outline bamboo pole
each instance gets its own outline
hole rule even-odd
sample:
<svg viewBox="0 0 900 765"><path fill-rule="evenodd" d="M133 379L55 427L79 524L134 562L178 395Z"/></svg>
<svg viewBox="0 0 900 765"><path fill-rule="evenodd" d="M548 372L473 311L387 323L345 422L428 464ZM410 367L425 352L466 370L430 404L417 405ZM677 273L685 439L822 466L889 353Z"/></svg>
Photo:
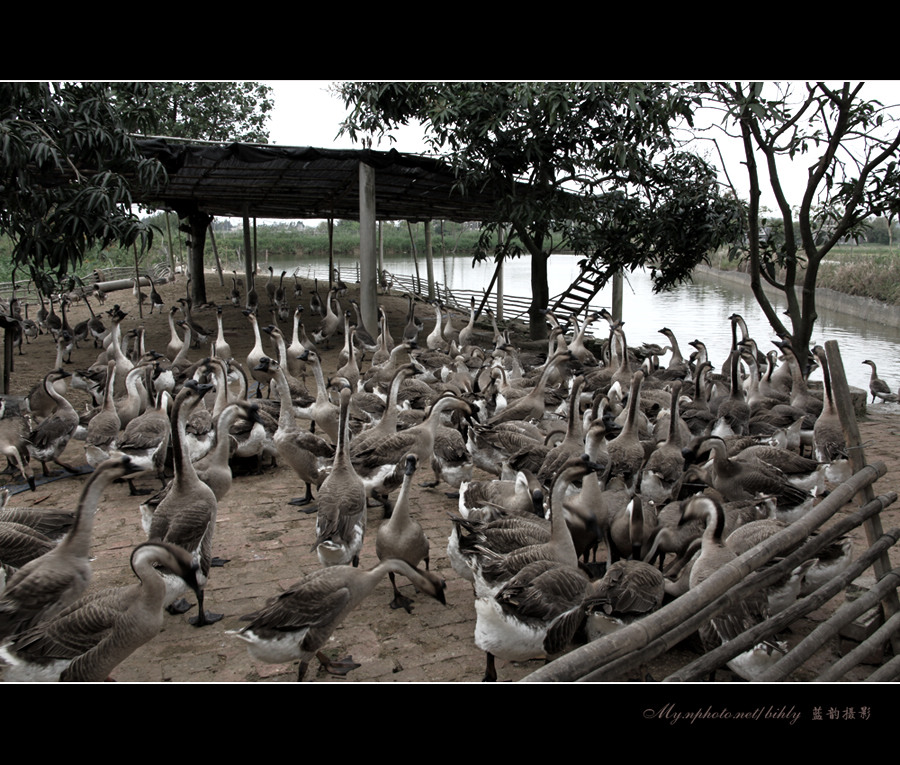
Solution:
<svg viewBox="0 0 900 765"><path fill-rule="evenodd" d="M702 624L701 612L751 572L765 563L772 555L802 541L815 529L841 508L865 485L884 475L886 471L884 463L878 462L867 466L837 487L814 508L768 541L767 552L758 545L723 567L697 587L689 591L667 606L620 630L592 642L558 658L524 678L521 682L570 681L580 678L629 652L642 648L652 640L685 623L686 619L695 618ZM710 609L705 618L715 614L718 610Z"/></svg>
<svg viewBox="0 0 900 765"><path fill-rule="evenodd" d="M755 628L747 631L737 638L707 653L699 659L667 677L666 681L691 681L703 676L726 663L739 653L746 650L761 641L788 627L793 621L822 606L841 591L871 565L875 558L897 542L900 537L900 530L896 529L881 538L843 572L817 590ZM797 669L824 644L824 640L818 644L810 643L805 646L798 645L773 667L757 679L762 682L783 680L792 672ZM843 624L834 629L835 634Z"/></svg>
<svg viewBox="0 0 900 765"><path fill-rule="evenodd" d="M416 288L415 292L417 295L421 295L421 281L417 253L416 243L411 224L409 220L407 220L408 233L410 238L411 245L411 249L413 257L416 274Z"/></svg>
<svg viewBox="0 0 900 765"><path fill-rule="evenodd" d="M794 620L818 608L839 592L871 563L874 554L870 551L861 557L855 573L845 581L833 580L801 601L734 639L724 646L713 650L666 678L667 681L685 681L700 677L721 666L742 651L784 629ZM897 500L896 492L875 500L855 513L842 518L827 529L822 531L783 560L760 574L755 581L750 576L745 584L739 584L725 596L729 605L754 588L770 584L843 534L860 525L870 516ZM625 672L666 652L690 635L702 621L698 616L687 620L670 632L652 642L645 648L636 651L584 678L592 681L616 679ZM877 555L898 541L887 536L878 542ZM722 603L720 598L711 605L717 608Z"/></svg>
<svg viewBox="0 0 900 765"><path fill-rule="evenodd" d="M865 466L866 460L843 366L837 342L832 340L825 342L825 347L833 394L840 418L851 465L854 472ZM883 606L886 619L900 612L900 600L895 590L887 593ZM874 516L864 526L866 536L870 544L883 533L880 516ZM873 569L877 578L884 576L891 569L890 558L886 554L874 563ZM873 488L869 485L862 488L860 502L869 502L874 496ZM894 635L892 639L892 647L895 655L900 654L900 635Z"/></svg>
<svg viewBox="0 0 900 765"><path fill-rule="evenodd" d="M829 620L820 625L784 657L758 678L760 682L772 681L788 675L823 646L827 640L837 635L841 629L877 603L890 588L896 588L900 582L900 569L895 569L876 583L874 588L856 600L844 603Z"/></svg>
<svg viewBox="0 0 900 765"><path fill-rule="evenodd" d="M895 614L869 637L835 663L829 666L827 670L815 678L815 682L830 682L840 680L851 669L863 662L875 650L879 650L900 628L900 614Z"/></svg>

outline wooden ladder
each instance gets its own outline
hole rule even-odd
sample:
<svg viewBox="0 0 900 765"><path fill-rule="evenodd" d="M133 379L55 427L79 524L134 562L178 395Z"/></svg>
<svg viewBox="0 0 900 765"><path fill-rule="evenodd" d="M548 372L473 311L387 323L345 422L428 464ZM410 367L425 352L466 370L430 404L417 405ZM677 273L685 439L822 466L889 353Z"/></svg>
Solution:
<svg viewBox="0 0 900 765"><path fill-rule="evenodd" d="M585 265L576 280L563 292L559 296L550 308L564 330L568 330L571 323L571 316L581 314L594 297L598 294L604 285L601 279L601 272L589 265Z"/></svg>

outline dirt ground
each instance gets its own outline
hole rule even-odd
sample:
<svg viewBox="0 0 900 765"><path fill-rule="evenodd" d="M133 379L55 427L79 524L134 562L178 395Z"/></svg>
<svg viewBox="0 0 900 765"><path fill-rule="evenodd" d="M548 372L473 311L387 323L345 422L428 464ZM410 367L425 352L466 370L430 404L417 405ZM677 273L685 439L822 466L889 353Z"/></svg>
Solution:
<svg viewBox="0 0 900 765"><path fill-rule="evenodd" d="M243 642L225 633L243 626L239 619L320 564L311 548L316 518L287 503L303 491L291 468L279 464L260 475L238 474L230 492L219 505L214 554L229 562L213 570L207 590L207 608L225 614L220 622L197 630L187 622L190 615L168 616L161 634L122 663L113 674L118 682L226 683L282 682L295 680L297 665L266 665L251 659ZM449 565L445 547L450 529L447 513L456 511L457 501L447 496L447 485L429 489L414 485L411 503L431 542L431 568L447 580L446 607L415 593L408 583L402 589L416 600L412 614L388 608L391 592L388 580L335 631L326 651L338 659L349 653L361 666L343 677L328 675L312 665L306 679L321 683L425 682L480 682L486 661L472 640L475 620L471 585L458 577ZM94 529L93 588L129 583L132 577L128 562L132 547L144 540L138 507L142 498L130 496L126 484L111 485L102 499ZM871 403L859 424L868 462L884 461L888 473L875 484L876 495L900 488L900 459L897 448L900 431L900 405ZM117 301L128 314L123 331L144 324L147 347L164 351L170 335L165 311L186 292L183 276L158 288L166 304L162 314L143 308L143 319L130 289L108 295L104 310ZM41 335L15 356L10 395L25 395L54 363L55 347L49 335ZM33 493L10 479L11 505L74 508L84 476L67 476L41 483ZM223 306L226 335L236 359L243 360L253 345L252 330L241 310L229 304L230 277L222 288L216 274L207 274L207 298ZM698 655L684 643L629 680L660 680ZM395 339L405 323L406 299L399 296L379 297L388 312ZM497 662L501 682L518 681L542 665L540 661L517 663ZM69 370L85 369L96 360L97 350L88 342L73 352ZM792 640L798 640L833 610L824 607L795 628ZM823 667L840 657L842 646L834 639L821 650L815 664ZM63 457L73 465L85 465L84 443L72 440ZM885 530L898 526L900 511L894 504L880 515ZM195 309L195 320L214 329L216 311L207 307ZM325 375L334 372L340 341L324 354ZM377 562L372 541L363 547L360 565L367 569ZM367 537L373 541L382 512L374 508L369 513ZM75 304L68 318L72 325L89 315L84 304ZM425 335L433 324L433 310L420 304L416 313L425 320ZM70 398L79 411L89 406L89 397L75 389ZM308 317L310 283L302 279L308 327L316 320ZM854 532L855 551L867 547L862 530ZM873 668L865 665L845 679L863 679ZM261 317L267 322L265 293L261 290ZM900 564L900 552L890 551L893 566ZM289 341L292 326L281 324Z"/></svg>

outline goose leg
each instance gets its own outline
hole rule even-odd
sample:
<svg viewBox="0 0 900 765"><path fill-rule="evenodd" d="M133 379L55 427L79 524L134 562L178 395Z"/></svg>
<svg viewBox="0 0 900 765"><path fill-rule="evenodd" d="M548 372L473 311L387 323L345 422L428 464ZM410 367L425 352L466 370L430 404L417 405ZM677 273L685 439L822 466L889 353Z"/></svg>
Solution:
<svg viewBox="0 0 900 765"><path fill-rule="evenodd" d="M202 588L199 593L198 602L198 615L188 620L191 625L199 628L220 621L224 615L209 612L204 610L204 595L205 591Z"/></svg>
<svg viewBox="0 0 900 765"><path fill-rule="evenodd" d="M306 492L305 496L292 499L287 503L294 506L303 507L309 505L313 498L311 484L310 482L306 482ZM316 511L316 507L304 509L302 512L309 514Z"/></svg>
<svg viewBox="0 0 900 765"><path fill-rule="evenodd" d="M360 664L356 663L352 660L352 656L347 656L340 660L334 661L330 660L323 652L318 651L316 655L322 666L329 674L344 676L351 671L361 666Z"/></svg>
<svg viewBox="0 0 900 765"><path fill-rule="evenodd" d="M413 600L402 595L399 591L396 585L395 576L394 572L389 572L389 577L394 593L394 597L390 604L390 608L394 610L398 608L404 608L408 613L412 614L412 606Z"/></svg>
<svg viewBox="0 0 900 765"><path fill-rule="evenodd" d="M486 652L486 665L485 674L483 678L483 682L497 682L497 674L495 664L495 660L493 654L489 652Z"/></svg>

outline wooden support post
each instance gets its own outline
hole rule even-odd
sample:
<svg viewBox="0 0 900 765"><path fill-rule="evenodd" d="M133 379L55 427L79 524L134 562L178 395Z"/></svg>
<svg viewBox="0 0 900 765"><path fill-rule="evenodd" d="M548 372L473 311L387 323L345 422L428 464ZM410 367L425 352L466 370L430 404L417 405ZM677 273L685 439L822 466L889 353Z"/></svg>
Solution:
<svg viewBox="0 0 900 765"><path fill-rule="evenodd" d="M208 229L210 238L212 244L216 265L220 283L220 286L224 287L225 282L224 281L223 271L218 251L213 228L213 221L210 221Z"/></svg>
<svg viewBox="0 0 900 765"><path fill-rule="evenodd" d="M851 396L837 342L832 340L824 342L834 398L841 422L851 466L854 473L865 467L866 461ZM870 545L883 534L883 530L880 516L876 515L865 522L864 527L867 539ZM886 621L900 611L900 602L896 590L891 590L882 603ZM890 557L886 553L874 562L873 566L877 579L881 579L891 571ZM874 491L871 485L863 486L858 503L863 504L871 501L874 497ZM890 641L895 655L900 654L900 634L895 634Z"/></svg>
<svg viewBox="0 0 900 765"><path fill-rule="evenodd" d="M435 287L434 270L432 242L432 224L431 220L424 221L425 250L427 274L428 282L428 296L429 300L434 301L436 297Z"/></svg>
<svg viewBox="0 0 900 765"><path fill-rule="evenodd" d="M359 270L360 292L360 313L363 327L378 327L377 291L378 285L376 242L376 219L375 170L370 166L360 162L360 249Z"/></svg>

